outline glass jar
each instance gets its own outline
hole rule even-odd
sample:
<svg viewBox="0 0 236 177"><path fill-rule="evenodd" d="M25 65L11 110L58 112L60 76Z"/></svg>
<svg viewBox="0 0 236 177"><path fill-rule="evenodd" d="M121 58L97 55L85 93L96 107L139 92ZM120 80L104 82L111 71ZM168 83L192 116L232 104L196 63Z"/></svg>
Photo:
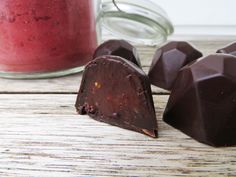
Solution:
<svg viewBox="0 0 236 177"><path fill-rule="evenodd" d="M174 30L172 24L169 19L165 11L155 3L150 0L102 0L101 15L101 23L103 27L117 38L125 39L131 42L136 44L149 45L153 46L154 45L158 45L166 41L167 37L172 34Z"/></svg>
<svg viewBox="0 0 236 177"><path fill-rule="evenodd" d="M116 36L133 42L151 45L158 44L166 40L166 37L173 32L173 27L166 16L161 9L149 1L145 0L102 0L41 0L2 0L0 4L0 77L19 79L29 79L57 77L80 72L85 64L91 60L93 53L101 39L101 32L102 26Z"/></svg>

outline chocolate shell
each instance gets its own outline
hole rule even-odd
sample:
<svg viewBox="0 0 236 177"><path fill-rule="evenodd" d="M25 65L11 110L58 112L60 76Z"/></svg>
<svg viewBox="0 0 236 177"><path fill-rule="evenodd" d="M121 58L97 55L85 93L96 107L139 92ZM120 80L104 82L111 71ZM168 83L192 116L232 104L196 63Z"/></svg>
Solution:
<svg viewBox="0 0 236 177"><path fill-rule="evenodd" d="M141 68L141 64L140 61L136 48L126 41L124 40L108 40L99 46L96 50L93 57L94 59L101 56L108 55L120 56L121 57L132 62Z"/></svg>
<svg viewBox="0 0 236 177"><path fill-rule="evenodd" d="M163 46L157 50L154 56L152 64L148 75L152 84L156 86L167 90L171 90L174 83L177 77L179 70L184 66L196 60L201 57L202 57L202 53L200 52L196 49L190 44L186 42L182 41L172 41Z"/></svg>
<svg viewBox="0 0 236 177"><path fill-rule="evenodd" d="M230 54L236 56L236 42L232 43L226 46L221 49L217 50L217 54L218 53Z"/></svg>
<svg viewBox="0 0 236 177"><path fill-rule="evenodd" d="M164 115L164 121L200 142L213 146L229 146L236 145L236 68L236 57L230 55L218 54L208 56L203 59L183 68L180 72L171 93Z"/></svg>
<svg viewBox="0 0 236 177"><path fill-rule="evenodd" d="M144 72L134 64L120 57L107 55L105 56L99 57L89 63L86 67L84 72L80 89L78 95L76 105L77 112L82 115L86 114L96 120L127 129L142 133L153 137L157 137L157 123L152 95L150 85L148 78Z"/></svg>

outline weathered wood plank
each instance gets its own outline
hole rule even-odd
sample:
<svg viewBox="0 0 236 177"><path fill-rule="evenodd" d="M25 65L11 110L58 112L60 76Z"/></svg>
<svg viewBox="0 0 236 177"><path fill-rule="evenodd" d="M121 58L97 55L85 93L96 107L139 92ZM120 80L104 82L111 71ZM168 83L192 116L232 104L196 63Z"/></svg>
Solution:
<svg viewBox="0 0 236 177"><path fill-rule="evenodd" d="M23 93L21 92L28 93L46 93L44 92L51 93L76 93L79 87L80 82L81 78L81 74L66 77L53 79L37 80L14 80L0 79L0 93L13 93L11 92L19 93ZM204 54L215 53L216 49L221 47L229 43L234 39L230 40L226 40L212 41L213 40L205 41L189 41L192 43L197 47L202 50ZM147 72L151 63L154 52L155 51L157 47L149 47L139 46L138 49L139 53L140 53L145 72ZM158 88L154 87L153 92L156 93L167 93L166 91Z"/></svg>
<svg viewBox="0 0 236 177"><path fill-rule="evenodd" d="M181 133L162 122L161 118L168 96L154 96L155 103L159 122L159 131L160 135L159 139L153 139L137 133L125 130L94 121L86 116L79 116L75 113L74 104L76 98L76 94L40 94L36 95L26 94L2 94L0 97L0 176L9 177L46 177L63 176L63 177L86 176L174 176L236 176L236 147L226 148L214 148L199 143Z"/></svg>

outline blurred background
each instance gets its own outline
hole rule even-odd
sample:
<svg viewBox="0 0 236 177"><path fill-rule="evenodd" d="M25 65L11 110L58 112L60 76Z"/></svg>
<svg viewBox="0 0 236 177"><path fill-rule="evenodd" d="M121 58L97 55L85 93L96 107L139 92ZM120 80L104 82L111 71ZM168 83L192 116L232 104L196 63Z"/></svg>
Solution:
<svg viewBox="0 0 236 177"><path fill-rule="evenodd" d="M217 35L232 36L236 36L236 9L235 11L236 4L236 0L177 0L179 1L173 0L151 0L156 3L164 9L168 14L175 27L175 35L210 35L212 36Z"/></svg>

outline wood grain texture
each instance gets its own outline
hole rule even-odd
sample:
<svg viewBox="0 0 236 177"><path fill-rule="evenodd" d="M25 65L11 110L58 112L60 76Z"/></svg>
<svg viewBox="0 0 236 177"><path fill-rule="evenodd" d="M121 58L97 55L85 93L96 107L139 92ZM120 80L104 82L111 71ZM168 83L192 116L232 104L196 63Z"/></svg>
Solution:
<svg viewBox="0 0 236 177"><path fill-rule="evenodd" d="M153 96L159 124L159 139L153 139L141 134L125 130L94 121L86 116L80 116L75 113L74 104L76 98L76 94L0 94L0 176L5 177L61 177L116 176L122 177L129 176L151 177L158 176L236 176L236 147L226 148L215 148L204 145L195 141L164 123L161 119L162 115L168 96L162 95Z"/></svg>
<svg viewBox="0 0 236 177"><path fill-rule="evenodd" d="M0 79L0 93L76 93L78 90L81 78L81 74L77 74L72 76L53 79L37 80L24 80L26 81L18 80L14 80ZM236 38L231 40L227 40L211 41L213 40L205 41L189 41L202 51L206 55L212 53L213 53L219 48L226 45L234 40L236 40ZM151 47L137 46L139 53L141 57L143 68L146 73L148 72L154 53L157 47ZM168 92L162 89L155 87L153 87L153 92L156 93L168 93Z"/></svg>
<svg viewBox="0 0 236 177"><path fill-rule="evenodd" d="M95 121L86 116L80 116L75 113L74 105L81 78L81 74L71 76L53 79L39 80L12 80L0 79L0 177L88 177L95 176L108 177L112 176L123 177L130 176L128 177L181 176L236 176L236 147L226 148L215 148L207 146L197 142L164 123L161 119L168 97L168 92L153 86L155 107L159 124L159 139L153 139L140 134L104 124ZM210 40L201 41L191 41L194 45L203 51L205 55L214 52L219 48L229 43L235 39L219 40ZM138 46L138 50L141 56L144 70L148 71L156 47L148 47Z"/></svg>

